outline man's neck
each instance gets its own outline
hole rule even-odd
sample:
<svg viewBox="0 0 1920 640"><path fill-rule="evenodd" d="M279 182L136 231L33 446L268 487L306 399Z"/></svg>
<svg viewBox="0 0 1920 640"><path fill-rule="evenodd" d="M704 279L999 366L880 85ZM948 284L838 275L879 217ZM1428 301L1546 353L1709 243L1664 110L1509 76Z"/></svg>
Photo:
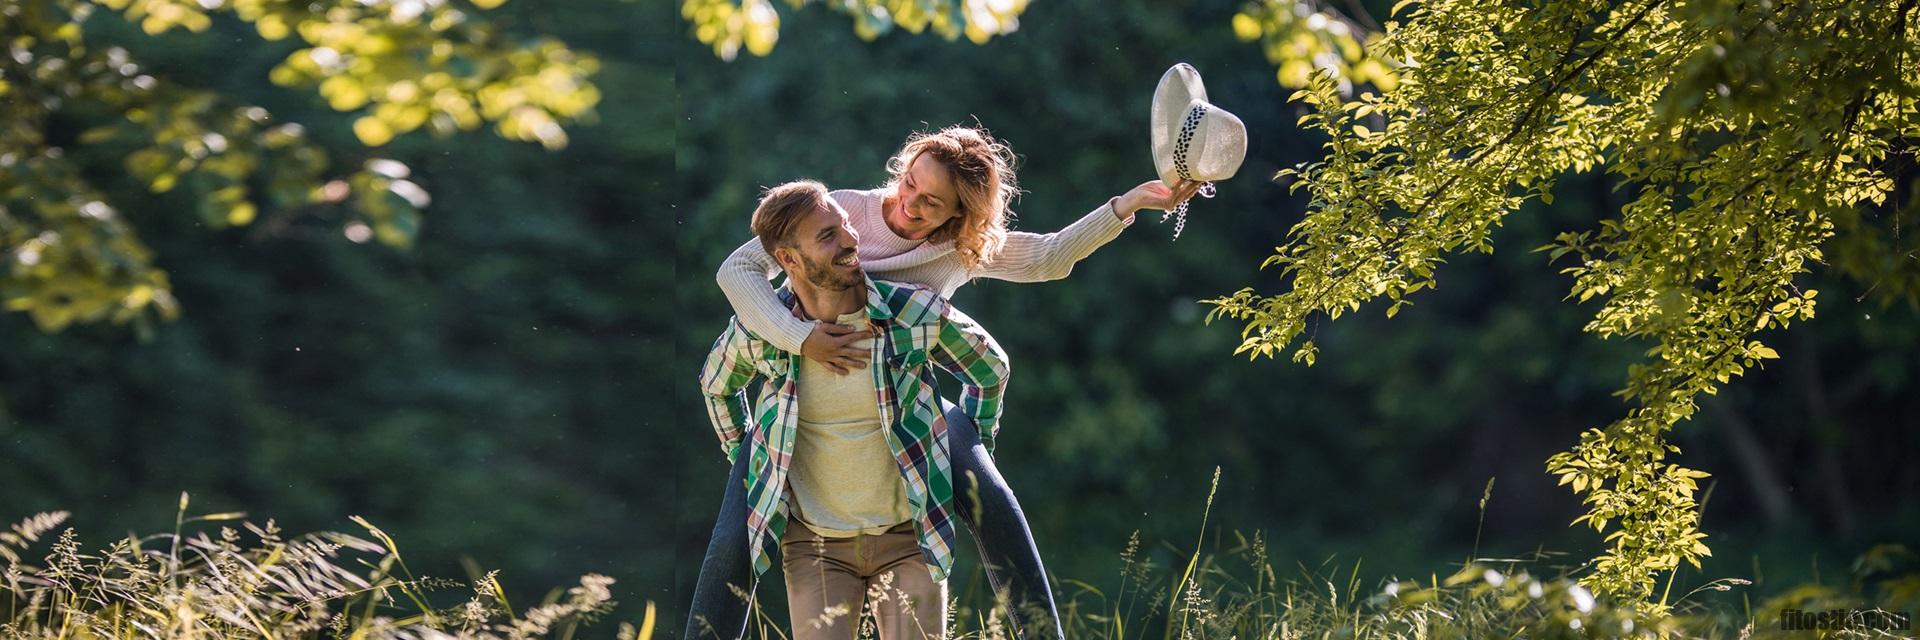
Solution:
<svg viewBox="0 0 1920 640"><path fill-rule="evenodd" d="M802 312L808 319L832 322L841 316L861 310L865 298L864 287L857 286L835 291L821 289L803 281L795 280L791 285Z"/></svg>

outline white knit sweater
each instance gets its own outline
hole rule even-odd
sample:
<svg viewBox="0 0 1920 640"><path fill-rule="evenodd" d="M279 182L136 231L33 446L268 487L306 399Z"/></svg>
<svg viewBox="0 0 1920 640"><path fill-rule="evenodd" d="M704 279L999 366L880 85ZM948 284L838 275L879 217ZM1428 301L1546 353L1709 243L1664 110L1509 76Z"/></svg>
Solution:
<svg viewBox="0 0 1920 640"><path fill-rule="evenodd" d="M943 297L951 297L958 288L978 276L1017 282L1039 282L1063 278L1071 272L1073 265L1119 235L1133 220L1122 221L1115 215L1112 198L1060 231L1044 235L1010 230L1003 248L992 262L970 273L951 242L910 244L887 228L883 215L884 189L832 191L829 195L847 211L850 221L862 238L858 251L863 269L873 278L918 284L938 290ZM780 270L756 237L741 245L723 262L715 278L745 328L787 352L798 354L814 323L795 318L777 297L770 281Z"/></svg>

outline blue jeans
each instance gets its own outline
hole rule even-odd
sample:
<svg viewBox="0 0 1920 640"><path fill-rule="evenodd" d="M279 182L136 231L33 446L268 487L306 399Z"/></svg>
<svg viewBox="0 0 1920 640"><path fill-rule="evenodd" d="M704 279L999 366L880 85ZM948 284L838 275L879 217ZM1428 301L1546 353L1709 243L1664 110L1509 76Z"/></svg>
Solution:
<svg viewBox="0 0 1920 640"><path fill-rule="evenodd" d="M1023 513L1013 493L981 443L974 422L957 407L943 400L955 480L956 516L972 530L989 582L996 593L1004 593L1012 612L1010 623L1019 638L1063 638L1056 608L1044 567ZM759 579L752 574L746 528L745 470L749 454L743 449L736 457L698 579L683 639L714 638L733 640L745 637L750 599ZM727 585L736 585L747 597L739 597Z"/></svg>

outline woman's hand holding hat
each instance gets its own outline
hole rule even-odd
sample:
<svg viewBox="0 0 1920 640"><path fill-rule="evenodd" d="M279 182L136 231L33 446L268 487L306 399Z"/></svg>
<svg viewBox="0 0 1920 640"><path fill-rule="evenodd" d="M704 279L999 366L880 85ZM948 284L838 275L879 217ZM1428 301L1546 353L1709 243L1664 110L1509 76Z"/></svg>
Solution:
<svg viewBox="0 0 1920 640"><path fill-rule="evenodd" d="M1153 180L1142 183L1112 201L1115 217L1128 223L1139 210L1146 209L1169 211L1193 196L1202 186L1201 182L1180 180L1176 179L1171 186L1161 180Z"/></svg>

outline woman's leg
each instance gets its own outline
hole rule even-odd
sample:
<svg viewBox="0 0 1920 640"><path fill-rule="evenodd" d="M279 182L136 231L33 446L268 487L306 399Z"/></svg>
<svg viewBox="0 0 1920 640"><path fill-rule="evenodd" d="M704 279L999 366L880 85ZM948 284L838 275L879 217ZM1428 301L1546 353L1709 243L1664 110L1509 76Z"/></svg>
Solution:
<svg viewBox="0 0 1920 640"><path fill-rule="evenodd" d="M975 424L960 408L943 400L955 479L956 515L973 533L990 582L996 592L1006 592L1014 629L1023 639L1063 638L1056 607L1045 570L1025 516L1017 500L979 439Z"/></svg>
<svg viewBox="0 0 1920 640"><path fill-rule="evenodd" d="M750 457L744 445L737 455L727 480L726 489L699 575L683 638L687 640L715 638L722 640L736 640L745 636L752 595L758 579L752 573L747 539L746 466ZM743 599L729 584L747 594Z"/></svg>

